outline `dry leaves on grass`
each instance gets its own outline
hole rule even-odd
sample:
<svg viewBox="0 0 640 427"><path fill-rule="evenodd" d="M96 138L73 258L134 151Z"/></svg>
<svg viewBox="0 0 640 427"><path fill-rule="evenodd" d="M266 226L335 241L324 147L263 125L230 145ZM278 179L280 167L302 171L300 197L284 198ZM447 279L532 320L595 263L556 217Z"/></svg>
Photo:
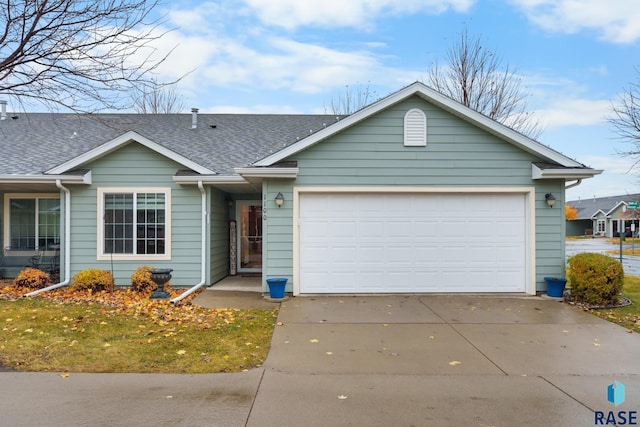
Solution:
<svg viewBox="0 0 640 427"><path fill-rule="evenodd" d="M119 289L109 292L105 291L95 292L88 290L74 290L65 287L40 294L33 298L39 298L56 304L86 304L90 306L95 306L99 313L108 317L118 314L125 314L138 319L144 319L156 325L164 327L186 323L197 325L204 329L214 328L234 323L237 317L242 315L240 310L232 309L210 309L192 305L191 301L198 293L193 293L179 303L174 305L167 300L149 300L149 293L136 292L129 289ZM0 299L13 300L22 298L29 290L21 287L13 286L0 287ZM171 298L175 298L183 292L182 290L170 290Z"/></svg>

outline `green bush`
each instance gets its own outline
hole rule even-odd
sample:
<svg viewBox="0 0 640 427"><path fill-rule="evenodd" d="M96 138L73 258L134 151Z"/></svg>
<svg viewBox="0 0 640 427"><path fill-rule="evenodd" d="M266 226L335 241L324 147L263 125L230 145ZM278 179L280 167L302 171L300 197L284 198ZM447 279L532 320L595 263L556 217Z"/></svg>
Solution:
<svg viewBox="0 0 640 427"><path fill-rule="evenodd" d="M573 256L568 260L569 265L568 276L571 288L571 297L580 302L596 305L614 305L618 303L618 298L623 286L624 272L621 263L613 258L603 254L593 253L581 253Z"/></svg>
<svg viewBox="0 0 640 427"><path fill-rule="evenodd" d="M134 272L131 276L131 289L137 292L145 292L155 290L157 286L151 279L151 275L150 271L154 267L144 266L139 266Z"/></svg>
<svg viewBox="0 0 640 427"><path fill-rule="evenodd" d="M45 287L51 280L49 275L43 271L35 268L28 267L21 271L18 275L14 280L14 285L34 289L41 289Z"/></svg>
<svg viewBox="0 0 640 427"><path fill-rule="evenodd" d="M73 278L71 288L75 290L84 290L88 289L94 291L112 291L115 285L112 273L106 270L94 269L89 269L78 272Z"/></svg>

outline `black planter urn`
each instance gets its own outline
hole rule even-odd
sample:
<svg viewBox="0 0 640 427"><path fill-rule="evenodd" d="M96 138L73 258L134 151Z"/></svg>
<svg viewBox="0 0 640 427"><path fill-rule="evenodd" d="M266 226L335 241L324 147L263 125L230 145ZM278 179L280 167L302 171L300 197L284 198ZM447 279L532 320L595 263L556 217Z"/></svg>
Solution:
<svg viewBox="0 0 640 427"><path fill-rule="evenodd" d="M157 285L157 289L154 291L150 297L150 299L167 299L171 296L168 292L164 291L164 287L167 282L172 278L171 273L174 269L165 268L163 269L153 269L149 270L151 274L151 280Z"/></svg>

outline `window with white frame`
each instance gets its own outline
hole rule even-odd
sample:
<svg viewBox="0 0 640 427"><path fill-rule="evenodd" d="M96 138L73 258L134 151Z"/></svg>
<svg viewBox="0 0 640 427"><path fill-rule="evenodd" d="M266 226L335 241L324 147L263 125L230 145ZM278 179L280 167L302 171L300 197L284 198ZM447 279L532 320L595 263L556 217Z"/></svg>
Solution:
<svg viewBox="0 0 640 427"><path fill-rule="evenodd" d="M54 245L60 244L60 200L58 194L5 194L4 203L4 215L6 219L4 231L4 246L16 251L48 250Z"/></svg>
<svg viewBox="0 0 640 427"><path fill-rule="evenodd" d="M98 228L98 259L138 259L143 260L170 259L170 188L144 188L132 190L121 188L103 188L98 190L99 223Z"/></svg>
<svg viewBox="0 0 640 427"><path fill-rule="evenodd" d="M598 220L597 223L597 230L598 234L604 234L606 230L606 225L605 220Z"/></svg>

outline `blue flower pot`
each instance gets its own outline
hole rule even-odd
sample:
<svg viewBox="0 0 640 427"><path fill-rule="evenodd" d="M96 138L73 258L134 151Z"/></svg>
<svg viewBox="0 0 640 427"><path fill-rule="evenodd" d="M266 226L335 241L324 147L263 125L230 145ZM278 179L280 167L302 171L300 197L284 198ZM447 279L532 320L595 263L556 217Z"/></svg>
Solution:
<svg viewBox="0 0 640 427"><path fill-rule="evenodd" d="M550 297L560 298L563 297L565 288L568 279L557 277L545 277L544 279L546 283L547 289L547 295Z"/></svg>
<svg viewBox="0 0 640 427"><path fill-rule="evenodd" d="M284 298L285 294L285 289L287 281L287 278L270 278L266 280L269 287L270 297L276 299Z"/></svg>

